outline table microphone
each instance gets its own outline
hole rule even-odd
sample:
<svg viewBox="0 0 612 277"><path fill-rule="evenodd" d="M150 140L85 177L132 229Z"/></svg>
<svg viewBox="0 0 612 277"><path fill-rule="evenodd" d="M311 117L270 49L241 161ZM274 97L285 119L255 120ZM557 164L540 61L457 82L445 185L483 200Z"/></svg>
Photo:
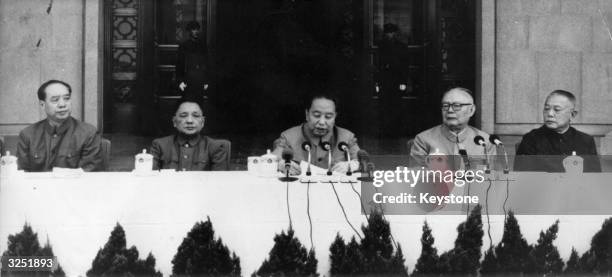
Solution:
<svg viewBox="0 0 612 277"><path fill-rule="evenodd" d="M369 182L373 181L372 175L370 169L369 171L368 164L370 163L369 158L369 154L364 150L358 150L357 154L361 169L360 172L362 173L361 177L358 177L357 180L364 182ZM373 163L372 166L373 168Z"/></svg>
<svg viewBox="0 0 612 277"><path fill-rule="evenodd" d="M470 169L471 168L467 152L465 149L459 149L458 151L465 165L466 169Z"/></svg>
<svg viewBox="0 0 612 277"><path fill-rule="evenodd" d="M503 153L504 153L505 167L503 171L506 174L510 173L509 172L509 164L508 159L507 152L504 145L500 139L497 135L494 134L489 136L489 141L502 149Z"/></svg>
<svg viewBox="0 0 612 277"><path fill-rule="evenodd" d="M474 143L483 147L483 152L485 156L485 173L490 173L489 162L486 148L486 144L484 138L481 136L479 135L474 137Z"/></svg>
<svg viewBox="0 0 612 277"><path fill-rule="evenodd" d="M291 165L291 161L293 158L293 151L290 149L284 149L282 152L282 158L285 162L285 175L284 177L280 177L279 180L285 182L292 182L297 180L298 178L289 176L289 173Z"/></svg>
<svg viewBox="0 0 612 277"><path fill-rule="evenodd" d="M369 162L369 154L364 150L358 150L357 154L358 160L360 165L359 172L363 173L367 173L366 172L367 163Z"/></svg>
<svg viewBox="0 0 612 277"><path fill-rule="evenodd" d="M352 174L350 163L351 159L348 144L345 142L340 142L338 145L338 149L341 151L345 152L347 156L348 166L348 168L346 174L347 176L351 176Z"/></svg>
<svg viewBox="0 0 612 277"><path fill-rule="evenodd" d="M328 166L327 175L330 176L332 175L331 166L332 161L331 144L328 142L323 142L322 140L321 145L321 147L326 151L328 152Z"/></svg>
<svg viewBox="0 0 612 277"><path fill-rule="evenodd" d="M307 163L308 163L307 167L306 176L311 176L311 149L312 147L310 142L306 141L302 143L302 149L308 153Z"/></svg>

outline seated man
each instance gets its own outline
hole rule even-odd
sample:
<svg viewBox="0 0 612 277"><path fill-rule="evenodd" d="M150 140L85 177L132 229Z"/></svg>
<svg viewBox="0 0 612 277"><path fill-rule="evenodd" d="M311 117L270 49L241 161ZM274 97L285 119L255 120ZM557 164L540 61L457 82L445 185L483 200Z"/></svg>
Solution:
<svg viewBox="0 0 612 277"><path fill-rule="evenodd" d="M584 160L584 172L601 172L601 166L597 154L596 146L593 137L587 134L581 132L570 126L572 121L576 116L578 112L575 108L576 98L572 93L561 90L555 90L548 95L546 99L543 111L543 115L544 125L525 134L516 152L516 158L514 164L514 170L525 171L564 172L563 159L570 155L575 151L577 155L583 156Z"/></svg>
<svg viewBox="0 0 612 277"><path fill-rule="evenodd" d="M219 140L210 138L201 134L205 122L205 118L198 100L194 97L183 97L178 103L175 114L173 118L173 125L176 130L175 134L153 140L150 152L153 156L153 169L174 169L184 171L225 170L229 170L230 142L226 140Z"/></svg>
<svg viewBox="0 0 612 277"><path fill-rule="evenodd" d="M308 153L302 149L302 144L307 141L312 145L311 154L311 161L313 165L323 168L328 168L328 152L322 148L322 142L328 142L331 144L332 158L332 170L337 172L346 173L350 166L352 171L358 170L359 164L356 159L359 148L357 141L353 133L346 129L335 126L336 112L336 101L328 96L319 95L314 97L306 104L305 115L305 123L291 128L282 132L279 138L274 141L274 149L273 153L280 158L284 149L288 149L292 150L294 154L292 163L290 169L290 174L298 176L301 172L298 162L307 161L308 157ZM351 161L347 161L346 154L338 149L338 143L344 142L348 145ZM284 160L279 161L279 170L285 172Z"/></svg>
<svg viewBox="0 0 612 277"><path fill-rule="evenodd" d="M71 88L69 84L58 80L50 80L41 85L37 92L40 105L45 111L47 118L31 125L20 132L17 148L18 168L31 172L44 171L50 171L53 167L74 168L81 168L86 171L102 170L102 158L100 137L95 127L71 117Z"/></svg>
<svg viewBox="0 0 612 277"><path fill-rule="evenodd" d="M474 115L476 108L473 98L470 91L464 88L457 87L451 89L444 93L441 104L442 117L443 123L420 133L415 137L414 142L410 150L411 162L411 166L426 166L426 156L433 153L437 150L439 153L447 155L460 155L459 150L466 150L468 157L476 156L484 158L484 151L483 147L474 143L475 136L482 136L487 143L486 151L488 155L495 155L496 151L495 146L488 143L488 134L478 129L468 125L470 118Z"/></svg>

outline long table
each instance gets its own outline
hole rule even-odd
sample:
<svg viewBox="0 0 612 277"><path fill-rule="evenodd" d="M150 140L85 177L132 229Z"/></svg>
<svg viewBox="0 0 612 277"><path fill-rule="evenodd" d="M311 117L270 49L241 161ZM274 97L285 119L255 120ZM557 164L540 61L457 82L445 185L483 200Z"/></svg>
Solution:
<svg viewBox="0 0 612 277"><path fill-rule="evenodd" d="M349 222L358 229L366 220L361 211L361 202L355 191L370 183L284 183L276 179L253 176L247 172L159 172L141 175L124 172L86 173L60 177L53 173L25 173L0 180L0 251L6 250L8 235L21 231L25 222L30 224L43 244L48 238L60 263L69 276L84 275L98 251L107 241L111 231L118 222L125 229L128 246L135 245L143 259L150 251L157 258L157 268L168 276L172 269L171 261L184 237L197 221L203 221L210 217L217 236L241 258L242 275L248 275L257 270L272 248L274 235L288 229L290 213L295 234L308 250L311 246L307 204L312 220L312 239L318 261L318 272L325 275L329 269L329 247L337 233L347 239L356 234L347 222L340 207L341 202ZM535 195L533 190L547 192L550 201L570 206L587 199L595 203L602 203L611 195L605 186L588 183L611 180L612 174L582 174L580 185L571 185L575 180L562 174L522 173L512 175L513 182L509 189L511 196L506 207L517 209L521 199ZM457 225L465 219L465 214L445 215L434 213L422 215L387 215L394 237L402 246L410 273L420 253L420 240L422 224L426 219L433 231L439 253L453 248ZM539 232L560 219L560 231L556 243L564 260L568 257L573 246L581 253L588 249L591 238L610 214L601 213L597 215L530 215L518 216L522 231L529 243L536 243ZM485 233L483 251L489 246L487 230L490 223L492 241L497 244L502 237L504 216L491 214L488 219L483 215ZM488 194L504 197L507 187L495 184ZM541 184L529 183L536 178Z"/></svg>

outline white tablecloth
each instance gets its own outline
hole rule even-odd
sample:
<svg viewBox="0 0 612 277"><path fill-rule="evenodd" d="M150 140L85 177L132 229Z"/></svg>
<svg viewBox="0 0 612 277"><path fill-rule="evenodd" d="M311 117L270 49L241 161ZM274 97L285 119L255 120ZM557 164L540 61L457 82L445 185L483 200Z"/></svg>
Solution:
<svg viewBox="0 0 612 277"><path fill-rule="evenodd" d="M259 267L272 247L274 234L287 229L289 225L286 201L286 185L273 178L255 177L246 172L193 172L159 173L149 176L137 176L131 173L87 173L72 177L55 177L53 173L28 173L0 181L0 251L6 250L7 236L21 231L25 222L29 222L43 244L48 237L60 263L69 276L84 275L99 249L104 245L116 223L120 223L125 229L128 246L135 245L144 259L149 251L157 258L157 267L166 275L171 274L171 261L183 239L196 221L205 220L209 215L216 232L227 246L240 257L243 275L249 275ZM326 274L329 269L329 248L337 232L347 239L354 234L345 220L330 184L326 183L310 184L310 212L313 222L313 236L319 273ZM403 248L410 273L420 253L420 240L422 224L425 218L432 228L439 253L451 249L455 239L457 225L466 218L462 215L388 215L392 232ZM592 236L600 227L606 215L584 216L518 216L522 231L529 243L535 243L540 231L551 225L557 217L561 220L559 236L555 243L566 260L573 246L580 252L587 250ZM298 182L289 184L289 201L293 227L297 236L308 250L310 244L307 211L307 185ZM348 183L334 184L350 221L357 229L366 219L360 212L359 199ZM610 196L590 191L582 185L573 191L557 191L556 195L568 195L568 199L581 192L580 198L604 199ZM492 242L499 243L503 230L503 215L490 216ZM531 179L534 172L517 175L517 184L511 187L513 197L520 197L530 190L520 184L522 178ZM486 218L483 214L485 233L483 251L488 247ZM600 174L598 178L610 179L611 174ZM499 189L494 188L491 193L498 194ZM359 190L361 184L357 183L354 188ZM559 186L571 190L572 186ZM547 174L554 180L554 174Z"/></svg>

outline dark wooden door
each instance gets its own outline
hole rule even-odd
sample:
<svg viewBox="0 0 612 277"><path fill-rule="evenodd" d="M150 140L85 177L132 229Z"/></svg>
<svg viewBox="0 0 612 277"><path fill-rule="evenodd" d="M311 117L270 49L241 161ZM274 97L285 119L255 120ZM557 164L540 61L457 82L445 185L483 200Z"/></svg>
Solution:
<svg viewBox="0 0 612 277"><path fill-rule="evenodd" d="M369 95L369 125L378 126L377 132L383 137L408 137L440 123L439 101L442 93L450 87L461 86L473 90L475 79L475 6L473 1L435 0L365 0L364 45L365 82L367 89L363 92ZM391 43L388 34L395 28L394 40L398 43Z"/></svg>
<svg viewBox="0 0 612 277"><path fill-rule="evenodd" d="M197 21L202 27L202 33L207 43L210 52L214 53L214 7L216 0L106 0L104 13L105 21L105 58L104 127L104 133L125 133L156 136L171 133L171 119L173 107L181 95L177 88L175 69L178 44L186 38L185 24L191 21ZM212 57L209 63L214 64Z"/></svg>
<svg viewBox="0 0 612 277"><path fill-rule="evenodd" d="M200 26L201 34L200 38L203 42L204 51L209 53L207 62L212 70L214 63L214 12L215 0L158 0L150 2L152 23L151 33L147 40L151 44L147 46L150 50L150 57L147 61L146 67L150 69L151 80L145 85L150 87L151 98L154 102L153 107L158 125L156 132L162 135L172 133L171 121L176 103L184 93L178 86L177 74L178 54L179 45L190 37L185 26L190 22L197 22ZM213 89L213 79L208 90L198 95L202 101L205 114L211 114L211 107L208 98Z"/></svg>

